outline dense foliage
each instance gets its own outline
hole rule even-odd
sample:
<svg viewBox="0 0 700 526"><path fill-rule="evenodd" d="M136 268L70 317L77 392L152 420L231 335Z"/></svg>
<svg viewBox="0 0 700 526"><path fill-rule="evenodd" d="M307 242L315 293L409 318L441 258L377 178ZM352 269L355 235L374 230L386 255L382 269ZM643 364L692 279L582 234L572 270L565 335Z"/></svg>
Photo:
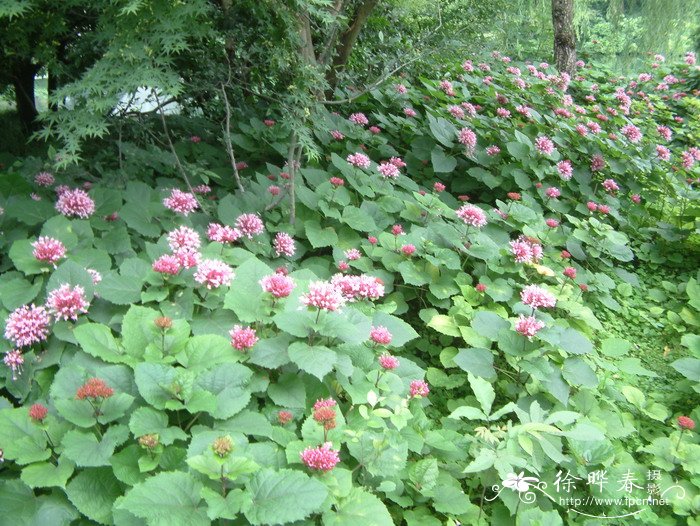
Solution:
<svg viewBox="0 0 700 526"><path fill-rule="evenodd" d="M668 64L661 58L635 79L616 78L604 69L582 64L572 80L543 64L516 64L497 53L486 63L447 64L441 77L396 79L313 121L310 132L320 147L319 158L286 164L290 132L274 114L250 115L232 129L244 192L238 191L226 151L217 143L220 131L195 119L170 119L173 149L120 140L118 157L107 149L85 166L52 175L36 158L7 167L0 180L3 211L0 292L4 364L0 417L0 503L4 520L12 524L202 525L211 524L437 525L442 524L610 524L605 515L646 524L696 524L700 503L700 441L693 427L698 418L700 294L695 260L690 258L685 283L662 283L651 296L649 314L666 329L672 366L682 375L671 394L637 386L657 373L642 366L623 327L616 336L603 329L600 313L630 315L623 299L640 294L636 263L683 262L677 248L697 227L698 70L689 54L686 63ZM592 502L589 497L647 497L651 494L669 499L664 505Z"/></svg>

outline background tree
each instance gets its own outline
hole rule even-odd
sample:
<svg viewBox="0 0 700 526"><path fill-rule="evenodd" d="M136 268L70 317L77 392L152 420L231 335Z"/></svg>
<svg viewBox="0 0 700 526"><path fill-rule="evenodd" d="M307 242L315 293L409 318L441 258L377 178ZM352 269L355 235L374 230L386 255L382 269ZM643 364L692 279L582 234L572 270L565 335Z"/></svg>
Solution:
<svg viewBox="0 0 700 526"><path fill-rule="evenodd" d="M571 75L575 71L576 55L576 38L573 21L574 21L574 0L552 0L552 18L554 33L554 57L557 68L561 71Z"/></svg>

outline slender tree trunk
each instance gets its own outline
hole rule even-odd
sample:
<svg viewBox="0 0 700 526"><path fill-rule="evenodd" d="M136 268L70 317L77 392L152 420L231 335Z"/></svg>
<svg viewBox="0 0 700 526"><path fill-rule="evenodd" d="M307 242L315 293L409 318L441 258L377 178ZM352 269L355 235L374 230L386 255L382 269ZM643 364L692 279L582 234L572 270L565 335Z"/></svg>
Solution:
<svg viewBox="0 0 700 526"><path fill-rule="evenodd" d="M29 60L25 59L15 65L13 72L13 82L17 112L24 133L29 134L35 130L38 113L35 102L35 95L34 80L38 67Z"/></svg>
<svg viewBox="0 0 700 526"><path fill-rule="evenodd" d="M574 10L574 0L552 0L552 17L554 33L554 52L555 64L560 72L565 72L571 75L575 71L576 55L576 38L573 24Z"/></svg>
<svg viewBox="0 0 700 526"><path fill-rule="evenodd" d="M338 73L344 68L348 61L355 43L362 29L366 23L372 11L378 3L378 0L364 0L358 7L353 16L350 24L346 31L341 35L332 64L327 73L327 80L331 94L337 85L338 77Z"/></svg>

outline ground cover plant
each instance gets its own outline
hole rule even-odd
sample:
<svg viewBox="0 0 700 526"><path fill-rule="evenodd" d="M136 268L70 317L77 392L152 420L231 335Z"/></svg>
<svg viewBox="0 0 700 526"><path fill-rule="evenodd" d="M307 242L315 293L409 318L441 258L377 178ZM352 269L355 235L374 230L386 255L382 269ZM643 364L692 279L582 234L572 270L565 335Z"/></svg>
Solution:
<svg viewBox="0 0 700 526"><path fill-rule="evenodd" d="M692 52L677 64L658 56L634 78L615 77L604 68L580 62L572 78L543 63L517 63L499 53L444 66L436 78L394 78L315 120L310 133L320 146L311 159L288 157L290 133L274 114L252 114L231 127L240 187L213 130L172 119L173 151L132 142L121 143L118 160L107 151L85 170L49 171L49 160L29 159L5 167L0 180L2 247L0 291L4 365L0 403L0 502L6 524L204 525L209 524L437 525L478 524L696 524L700 503L700 446L697 432L700 352L696 234L700 123L697 117L698 70ZM664 346L653 363L635 353L648 327ZM672 281L648 275L650 267L667 263L680 267Z"/></svg>

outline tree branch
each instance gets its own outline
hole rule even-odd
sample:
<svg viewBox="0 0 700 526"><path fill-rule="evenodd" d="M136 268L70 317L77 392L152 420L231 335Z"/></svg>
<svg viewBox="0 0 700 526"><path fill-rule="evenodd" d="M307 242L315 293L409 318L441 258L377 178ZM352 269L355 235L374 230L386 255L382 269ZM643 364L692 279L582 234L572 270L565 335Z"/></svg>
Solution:
<svg viewBox="0 0 700 526"><path fill-rule="evenodd" d="M232 146L230 128L231 110L226 91L225 85L222 82L221 86L225 107L226 116L224 130L224 140L233 170L234 176L237 186L241 193L245 192L241 182L234 151Z"/></svg>

